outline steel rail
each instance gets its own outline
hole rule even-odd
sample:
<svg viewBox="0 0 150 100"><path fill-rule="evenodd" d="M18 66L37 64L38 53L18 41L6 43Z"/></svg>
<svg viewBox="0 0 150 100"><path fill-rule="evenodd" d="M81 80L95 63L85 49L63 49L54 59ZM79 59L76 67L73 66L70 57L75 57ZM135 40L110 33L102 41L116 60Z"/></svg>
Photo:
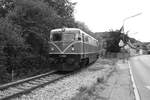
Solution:
<svg viewBox="0 0 150 100"><path fill-rule="evenodd" d="M52 71L50 72L49 72L35 76L28 78L20 80L13 82L5 84L0 86L0 91L6 88L20 84L25 82L30 81L34 79L37 79L54 73L57 71Z"/></svg>
<svg viewBox="0 0 150 100"><path fill-rule="evenodd" d="M60 74L56 73L57 71L50 72L45 74L40 75L26 79L15 82L9 83L10 84L6 84L2 86L1 85L1 89L0 92L4 92L5 93L6 90L6 96L4 93L4 95L0 94L0 100L9 100L14 98L19 97L24 94L27 94L38 88L41 88L49 84L53 83L62 79L66 77L77 73L83 70L84 69L79 69L81 70L77 70L70 73L64 74ZM16 92L17 93L13 93L11 90L12 87L12 90ZM22 85L21 88L19 85ZM57 77L54 75L58 75ZM17 91L14 90L17 89ZM17 86L18 85L18 88Z"/></svg>
<svg viewBox="0 0 150 100"><path fill-rule="evenodd" d="M18 97L24 94L27 94L34 90L38 88L40 88L47 85L51 83L53 83L59 80L64 78L65 77L69 76L71 74L66 74L68 75L63 75L60 77L52 80L39 85L32 87L28 89L26 89L20 92L12 94L13 95L6 96L2 98L0 98L0 100L8 100L13 98Z"/></svg>

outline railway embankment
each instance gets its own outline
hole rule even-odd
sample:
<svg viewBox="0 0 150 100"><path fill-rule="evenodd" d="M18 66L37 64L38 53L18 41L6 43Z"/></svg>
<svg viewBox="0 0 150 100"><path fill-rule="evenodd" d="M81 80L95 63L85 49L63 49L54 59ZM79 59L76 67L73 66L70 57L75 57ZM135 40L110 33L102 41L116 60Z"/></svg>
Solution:
<svg viewBox="0 0 150 100"><path fill-rule="evenodd" d="M115 65L116 60L110 59L103 59L99 58L94 64L89 65L89 67L84 69L78 73L73 75L71 75L61 80L38 89L34 90L30 93L29 94L25 94L17 98L14 98L14 100L86 100L81 98L87 97L87 100L92 100L93 97L95 97L95 91L99 90L99 94L103 93L104 95L103 91L108 89L108 90L113 91L111 89L112 85L107 83L110 81L111 84L115 83L116 75L114 78L114 73L118 73L116 67L116 63ZM111 94L110 93L110 92L106 92L106 94ZM104 100L108 100L106 99L101 99ZM95 100L94 98L93 100ZM113 78L110 78L111 77Z"/></svg>

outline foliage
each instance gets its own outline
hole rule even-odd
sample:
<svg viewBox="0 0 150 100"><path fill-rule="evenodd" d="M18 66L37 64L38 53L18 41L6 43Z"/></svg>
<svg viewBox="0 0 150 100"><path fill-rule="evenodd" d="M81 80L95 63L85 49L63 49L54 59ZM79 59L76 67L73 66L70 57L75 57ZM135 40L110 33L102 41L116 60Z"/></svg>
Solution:
<svg viewBox="0 0 150 100"><path fill-rule="evenodd" d="M73 17L73 15L74 7L76 3L69 2L68 0L43 0L48 3L50 7L51 5L52 9L53 7L54 9L60 17L65 18L69 18Z"/></svg>
<svg viewBox="0 0 150 100"><path fill-rule="evenodd" d="M77 25L77 27L81 29L82 30L87 33L92 34L92 33L86 24L83 22L76 21Z"/></svg>
<svg viewBox="0 0 150 100"><path fill-rule="evenodd" d="M14 8L14 0L1 0L0 3L0 19L2 17L6 17L7 13Z"/></svg>
<svg viewBox="0 0 150 100"><path fill-rule="evenodd" d="M106 48L108 52L119 52L120 50L120 48L118 44L119 44L120 38L120 33L116 31L110 31L109 34L110 32L109 37L106 41L107 44L107 48Z"/></svg>
<svg viewBox="0 0 150 100"><path fill-rule="evenodd" d="M111 30L108 32L95 33L98 38L99 38L99 42L103 45L103 48L105 48L107 52L120 52L121 47L119 45L120 40L122 40L123 41L125 45L123 46L125 46L129 38L128 35L122 33L118 30L112 31L114 30Z"/></svg>
<svg viewBox="0 0 150 100"><path fill-rule="evenodd" d="M94 34L93 33L84 22L82 22L76 21L76 27L82 30L88 34L89 34L95 38L96 38L96 35Z"/></svg>
<svg viewBox="0 0 150 100"><path fill-rule="evenodd" d="M25 48L26 46L24 44L24 40L20 35L20 28L19 30L20 27L16 25L12 25L8 20L7 18L1 18L0 21L0 38L1 46L6 47L7 46L12 47L12 48L17 50L18 48L23 47ZM12 54L14 53L11 53L11 55ZM12 51L12 49L10 50ZM7 52L9 53L11 52Z"/></svg>
<svg viewBox="0 0 150 100"><path fill-rule="evenodd" d="M17 64L19 61L18 59L17 61L15 56L19 56L22 51L23 54L23 51L28 47L24 44L24 40L20 35L20 30L19 26L15 25L11 25L13 24L9 22L7 18L1 18L0 21L0 49L1 47L0 52L0 58L1 60L0 67L1 65L0 70L2 71L0 76L1 82L5 81L10 78L8 74L9 74L8 69L13 65Z"/></svg>
<svg viewBox="0 0 150 100"><path fill-rule="evenodd" d="M16 3L15 9L9 13L8 17L13 21L13 23L17 24L21 26L25 29L31 28L32 27L36 27L41 29L46 27L47 29L46 25L49 25L54 19L58 17L56 13L53 9L53 8L48 6L47 4L42 1L38 0L34 1L36 0L29 0L31 1L25 0L17 0Z"/></svg>

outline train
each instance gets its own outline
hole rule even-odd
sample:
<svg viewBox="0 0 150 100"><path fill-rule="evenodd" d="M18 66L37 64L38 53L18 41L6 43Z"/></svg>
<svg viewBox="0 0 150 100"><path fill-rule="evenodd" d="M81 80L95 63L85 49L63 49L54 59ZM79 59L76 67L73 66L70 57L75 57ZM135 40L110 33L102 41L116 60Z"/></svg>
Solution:
<svg viewBox="0 0 150 100"><path fill-rule="evenodd" d="M76 28L58 28L56 29L52 29L50 33L49 47L49 58L51 62L51 64L54 64L56 68L56 70L61 71L73 71L82 67L85 65L87 65L90 63L95 62L98 58L99 57L98 48L99 45L98 40L93 37L80 29Z"/></svg>

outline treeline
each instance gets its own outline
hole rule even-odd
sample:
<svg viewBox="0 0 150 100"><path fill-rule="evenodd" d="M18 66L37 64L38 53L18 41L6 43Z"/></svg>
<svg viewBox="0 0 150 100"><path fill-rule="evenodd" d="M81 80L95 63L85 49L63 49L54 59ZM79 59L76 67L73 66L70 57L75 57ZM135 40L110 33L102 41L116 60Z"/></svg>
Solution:
<svg viewBox="0 0 150 100"><path fill-rule="evenodd" d="M68 0L1 0L0 3L0 83L7 82L9 82L12 78L12 74L13 72L13 77L16 79L37 74L42 72L43 71L47 71L53 68L48 64L50 63L48 59L48 52L49 48L48 43L50 32L51 29L57 28L68 27L72 27L79 28L87 32L91 33L91 31L87 28L85 24L80 22L76 22L74 16L73 17L75 3L71 2Z"/></svg>
<svg viewBox="0 0 150 100"><path fill-rule="evenodd" d="M106 55L110 55L111 53L114 54L120 53L123 52L128 53L130 52L126 49L123 48L127 45L131 48L136 50L137 52L139 49L148 50L147 44L145 43L143 43L138 40L137 40L134 38L129 37L127 33L122 33L123 27L120 28L122 29L116 30L112 30L104 32L96 32L95 34L98 40L99 40L100 48L100 54L104 56ZM119 45L120 41L124 41L123 42L124 45L120 46L122 45Z"/></svg>
<svg viewBox="0 0 150 100"><path fill-rule="evenodd" d="M99 41L101 51L103 49L105 49L106 53L107 52L117 53L121 51L121 48L127 44L127 42L130 38L127 34L121 33L121 30L109 30L111 31L101 32L96 32L95 34ZM125 44L121 47L120 45L119 47L119 43L121 39L124 43Z"/></svg>

